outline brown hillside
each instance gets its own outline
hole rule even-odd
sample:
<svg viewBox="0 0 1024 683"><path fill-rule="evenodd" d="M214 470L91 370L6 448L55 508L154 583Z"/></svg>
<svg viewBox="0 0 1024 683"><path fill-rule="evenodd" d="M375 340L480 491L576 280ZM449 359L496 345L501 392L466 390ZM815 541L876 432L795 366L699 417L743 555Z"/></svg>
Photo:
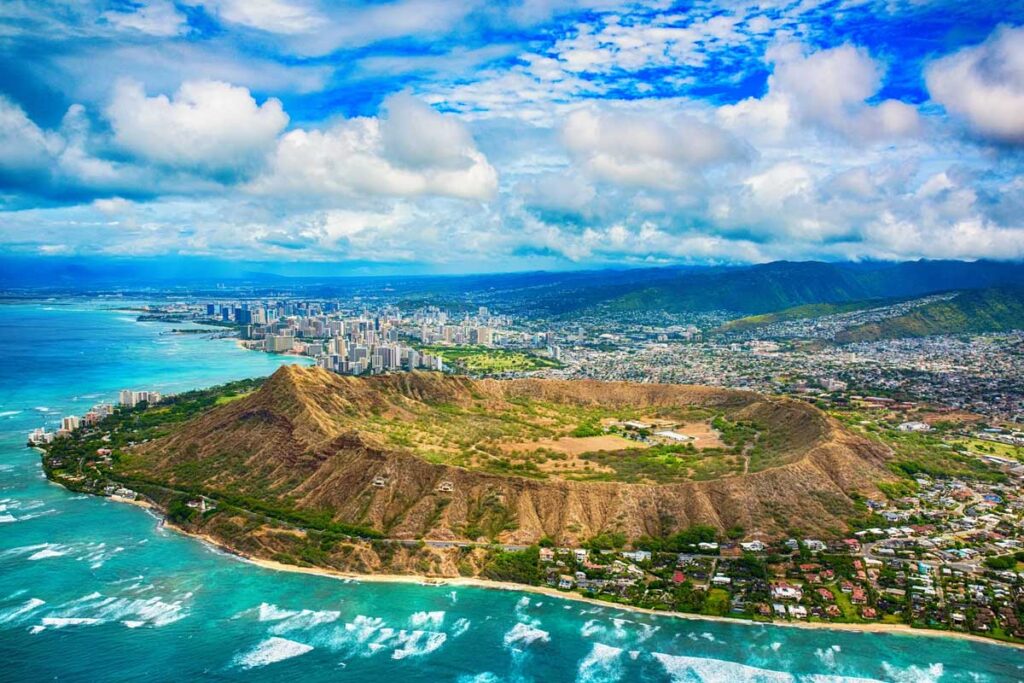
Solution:
<svg viewBox="0 0 1024 683"><path fill-rule="evenodd" d="M480 381L435 374L413 373L365 378L341 377L316 368L284 366L255 393L211 410L163 438L136 448L120 467L128 474L209 493L250 496L299 510L325 512L335 521L368 526L398 538L458 539L492 537L507 543L534 542L546 535L568 545L606 531L623 531L630 537L666 535L696 522L778 536L794 531L825 535L841 533L854 508L850 493L879 497L876 483L889 477L882 466L888 454L883 446L849 433L814 407L798 401L762 397L752 393L702 387L547 380ZM760 467L707 480L675 480L670 483L573 480L565 477L530 478L438 462L432 453L449 458L441 439L429 440L454 424L475 430L487 444L537 435L562 414L592 415L601 410L627 410L645 414L671 414L674 410L702 411L765 426L761 438L770 443ZM471 463L490 456L470 443ZM613 457L637 457L628 451Z"/></svg>

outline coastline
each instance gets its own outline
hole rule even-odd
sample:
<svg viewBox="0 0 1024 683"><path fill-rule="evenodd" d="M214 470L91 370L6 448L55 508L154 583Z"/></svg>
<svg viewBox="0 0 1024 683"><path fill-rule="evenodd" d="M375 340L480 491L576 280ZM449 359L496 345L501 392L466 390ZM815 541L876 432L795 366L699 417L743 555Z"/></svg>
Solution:
<svg viewBox="0 0 1024 683"><path fill-rule="evenodd" d="M778 622L763 622L742 618L666 611L604 601L571 592L564 592L550 587L495 581L473 577L434 577L410 574L361 574L316 567L302 567L242 554L208 535L193 533L165 521L163 526L184 536L198 540L237 560L269 570L303 574L358 583L400 583L439 587L444 586L468 587L536 594L552 598L578 602L606 608L667 618L754 626L796 628L808 630L823 630L943 638L952 638L1024 651L1024 644L1004 641L964 632L914 628L906 624L864 623ZM139 505L153 510L153 505Z"/></svg>

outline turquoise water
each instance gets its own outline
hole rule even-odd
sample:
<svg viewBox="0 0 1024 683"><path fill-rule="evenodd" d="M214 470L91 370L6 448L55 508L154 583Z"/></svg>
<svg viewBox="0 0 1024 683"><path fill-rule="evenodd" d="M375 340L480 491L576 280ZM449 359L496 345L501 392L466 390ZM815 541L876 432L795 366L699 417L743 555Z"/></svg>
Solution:
<svg viewBox="0 0 1024 683"><path fill-rule="evenodd" d="M482 589L350 582L264 570L157 527L159 521L141 509L67 492L43 479L37 454L23 446L27 431L43 424L53 427L62 414L82 413L98 400L113 400L121 387L175 391L270 373L282 359L238 349L231 341L165 334L170 325L135 322L132 315L81 304L62 306L45 303L0 306L0 345L5 357L0 379L0 680L212 680L595 681L837 681L863 678L902 681L1000 681L1024 679L1024 653L1004 647L938 638L819 631L654 617L533 595Z"/></svg>

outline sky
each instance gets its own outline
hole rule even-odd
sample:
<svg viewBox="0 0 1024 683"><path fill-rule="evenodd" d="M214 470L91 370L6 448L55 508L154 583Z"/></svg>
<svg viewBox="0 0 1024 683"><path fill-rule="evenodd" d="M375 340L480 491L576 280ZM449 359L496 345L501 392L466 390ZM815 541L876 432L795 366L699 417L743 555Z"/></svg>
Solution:
<svg viewBox="0 0 1024 683"><path fill-rule="evenodd" d="M135 1L3 0L0 4L0 257L161 257L358 264L363 271L468 272L689 264L757 263L778 260L1024 259L1024 3L1020 0L696 0L684 3L551 0L402 0L365 3L307 0L139 0Z"/></svg>

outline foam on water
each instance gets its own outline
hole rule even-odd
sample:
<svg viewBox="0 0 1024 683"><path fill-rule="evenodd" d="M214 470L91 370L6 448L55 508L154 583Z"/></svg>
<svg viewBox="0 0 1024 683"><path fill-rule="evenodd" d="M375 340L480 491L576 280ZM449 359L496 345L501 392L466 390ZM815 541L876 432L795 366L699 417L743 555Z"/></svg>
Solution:
<svg viewBox="0 0 1024 683"><path fill-rule="evenodd" d="M63 628L68 626L87 625L94 625L100 623L100 619L85 617L45 617L41 619L41 626L57 629Z"/></svg>
<svg viewBox="0 0 1024 683"><path fill-rule="evenodd" d="M576 679L578 683L597 683L620 680L623 674L621 661L622 649L595 642L590 653L579 663Z"/></svg>
<svg viewBox="0 0 1024 683"><path fill-rule="evenodd" d="M883 662L882 666L887 679L897 683L937 683L942 678L944 671L944 667L942 663L936 663L925 666L919 666L913 665L901 669L887 662Z"/></svg>
<svg viewBox="0 0 1024 683"><path fill-rule="evenodd" d="M744 681L748 683L775 683L779 682L792 683L796 681L795 677L788 673L760 668L724 660L686 656L673 655L657 652L651 655L659 662L675 683L730 683L734 681Z"/></svg>
<svg viewBox="0 0 1024 683"><path fill-rule="evenodd" d="M452 625L450 633L452 638L456 638L467 632L471 624L470 620L466 618L458 618Z"/></svg>
<svg viewBox="0 0 1024 683"><path fill-rule="evenodd" d="M500 683L501 680L498 676L491 672L483 672L473 675L465 675L461 676L457 679L457 683Z"/></svg>
<svg viewBox="0 0 1024 683"><path fill-rule="evenodd" d="M442 632L422 631L418 630L409 632L402 630L394 638L395 647L392 653L392 659L404 659L408 657L425 655L438 649L444 644L448 635Z"/></svg>
<svg viewBox="0 0 1024 683"><path fill-rule="evenodd" d="M66 555L71 551L71 547L59 544L52 544L46 543L43 548L30 555L27 559L30 561L36 561L44 559L59 557Z"/></svg>
<svg viewBox="0 0 1024 683"><path fill-rule="evenodd" d="M319 626L335 622L340 618L340 612L332 610L316 610L304 609L298 610L284 609L272 604L264 602L256 608L236 614L233 618L237 619L255 613L258 622L278 622L269 628L269 632L275 634L282 634L297 630L307 630Z"/></svg>
<svg viewBox="0 0 1024 683"><path fill-rule="evenodd" d="M837 665L836 657L837 653L841 652L841 647L838 645L833 645L827 648L819 648L815 650L815 655L821 663L830 669L835 669Z"/></svg>
<svg viewBox="0 0 1024 683"><path fill-rule="evenodd" d="M416 628L429 627L437 628L441 626L445 617L445 611L421 611L411 615L409 619L410 625Z"/></svg>
<svg viewBox="0 0 1024 683"><path fill-rule="evenodd" d="M8 514L0 514L0 523L12 523L18 521L17 518L12 515Z"/></svg>
<svg viewBox="0 0 1024 683"><path fill-rule="evenodd" d="M521 649L522 647L529 646L536 642L550 642L550 636L549 632L542 630L531 624L518 622L504 635L503 642L506 647Z"/></svg>
<svg viewBox="0 0 1024 683"><path fill-rule="evenodd" d="M275 636L261 642L249 651L236 657L234 663L241 668L248 669L265 666L305 654L314 649L312 646L295 641Z"/></svg>
<svg viewBox="0 0 1024 683"><path fill-rule="evenodd" d="M108 596L95 592L54 608L48 618L59 620L73 620L67 623L96 624L116 622L139 622L138 626L163 627L185 618L189 614L184 604L193 597L191 593L186 593L176 600L165 600L159 596L147 598ZM49 625L45 617L41 623L45 626Z"/></svg>
<svg viewBox="0 0 1024 683"><path fill-rule="evenodd" d="M43 599L31 598L21 605L0 610L0 624L19 623L23 617L28 615L46 603Z"/></svg>

